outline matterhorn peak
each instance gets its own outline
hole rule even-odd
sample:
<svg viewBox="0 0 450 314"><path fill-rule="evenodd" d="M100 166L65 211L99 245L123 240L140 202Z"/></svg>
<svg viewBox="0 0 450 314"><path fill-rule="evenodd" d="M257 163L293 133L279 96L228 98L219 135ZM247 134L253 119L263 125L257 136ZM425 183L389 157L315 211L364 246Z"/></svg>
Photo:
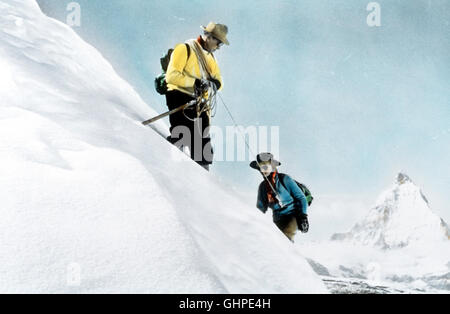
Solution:
<svg viewBox="0 0 450 314"><path fill-rule="evenodd" d="M350 240L368 245L372 245L384 248L395 248L407 246L414 243L423 242L438 241L444 239L449 239L449 230L447 224L436 214L430 209L428 201L419 187L410 178L405 172L399 172L396 177L395 184L389 189L380 195L374 207L370 210L365 218L354 226L350 232L342 234L334 234L332 240Z"/></svg>
<svg viewBox="0 0 450 314"><path fill-rule="evenodd" d="M401 171L400 171L397 176L396 179L396 183L399 185L401 185L407 182L411 182L412 184L412 181L408 175L405 172Z"/></svg>

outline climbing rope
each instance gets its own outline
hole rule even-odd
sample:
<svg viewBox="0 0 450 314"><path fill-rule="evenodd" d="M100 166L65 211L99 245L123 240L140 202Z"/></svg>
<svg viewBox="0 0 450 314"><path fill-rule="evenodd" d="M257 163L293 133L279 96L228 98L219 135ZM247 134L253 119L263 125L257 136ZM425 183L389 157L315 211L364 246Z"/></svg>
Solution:
<svg viewBox="0 0 450 314"><path fill-rule="evenodd" d="M234 117L220 94L219 93L219 97L232 121L233 121L234 126L238 131L243 138L246 145L249 151L255 158L257 164L260 169L261 165L256 158L257 156L252 150L242 130L240 130L235 118ZM269 185L271 189L274 193L281 207L284 207L284 204L282 202L280 195L276 190L273 185L267 177L260 172L263 177Z"/></svg>

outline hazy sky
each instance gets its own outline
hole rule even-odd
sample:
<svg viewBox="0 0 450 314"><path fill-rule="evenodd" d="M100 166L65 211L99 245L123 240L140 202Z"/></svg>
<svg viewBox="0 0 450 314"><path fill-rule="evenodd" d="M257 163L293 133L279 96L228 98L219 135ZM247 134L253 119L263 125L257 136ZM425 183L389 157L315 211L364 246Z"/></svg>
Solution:
<svg viewBox="0 0 450 314"><path fill-rule="evenodd" d="M450 0L378 1L381 7L381 27L369 27L366 22L368 1L355 0L259 1L168 0L163 1L141 0L78 0L81 7L81 27L74 28L84 39L96 47L113 65L119 74L132 84L148 104L159 112L165 111L165 99L154 91L153 80L160 71L159 58L170 47L200 34L200 25L205 25L211 20L227 24L230 30L229 38L231 45L223 48L216 54L225 81L222 96L238 122L244 126L280 126L280 158L284 166L279 169L309 184L316 195L344 194L374 200L380 192L391 184L397 172L402 169L423 188L434 209L450 222ZM217 162L212 171L247 192L255 192L260 176L250 169L247 162ZM68 0L37 0L45 14L66 22ZM212 124L223 127L233 124L220 104Z"/></svg>

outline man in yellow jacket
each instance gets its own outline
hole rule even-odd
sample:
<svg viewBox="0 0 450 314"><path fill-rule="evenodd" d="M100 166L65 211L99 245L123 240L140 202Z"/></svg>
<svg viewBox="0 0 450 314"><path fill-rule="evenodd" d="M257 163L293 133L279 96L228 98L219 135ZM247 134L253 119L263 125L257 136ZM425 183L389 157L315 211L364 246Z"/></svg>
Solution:
<svg viewBox="0 0 450 314"><path fill-rule="evenodd" d="M202 27L204 33L196 39L190 40L183 44L178 44L172 53L166 74L166 81L168 89L166 96L167 105L170 111L194 100L200 95L207 100L213 94L211 89L220 90L223 85L219 67L213 53L224 44L229 45L227 38L228 29L226 25L210 22L207 27ZM170 115L171 132L170 141L178 146L186 146L190 148L191 158L207 170L212 163L213 154L209 132L210 122L210 108L200 106L196 108L192 107Z"/></svg>

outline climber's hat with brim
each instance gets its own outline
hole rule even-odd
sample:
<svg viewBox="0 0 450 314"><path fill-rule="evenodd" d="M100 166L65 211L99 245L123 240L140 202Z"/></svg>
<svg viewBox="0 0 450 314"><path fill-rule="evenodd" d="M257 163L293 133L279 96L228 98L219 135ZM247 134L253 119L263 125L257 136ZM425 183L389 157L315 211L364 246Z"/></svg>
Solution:
<svg viewBox="0 0 450 314"><path fill-rule="evenodd" d="M229 46L229 42L227 38L228 31L228 27L225 25L212 22L211 22L205 27L206 26L201 26L201 30L202 29L207 33L211 34L211 35L219 40L223 43Z"/></svg>
<svg viewBox="0 0 450 314"><path fill-rule="evenodd" d="M277 167L281 165L281 164L279 161L275 160L273 154L269 153L261 153L256 156L256 160L251 162L250 165L251 168L255 169L260 171L260 167L259 164L264 163L270 162L272 166L273 167Z"/></svg>

